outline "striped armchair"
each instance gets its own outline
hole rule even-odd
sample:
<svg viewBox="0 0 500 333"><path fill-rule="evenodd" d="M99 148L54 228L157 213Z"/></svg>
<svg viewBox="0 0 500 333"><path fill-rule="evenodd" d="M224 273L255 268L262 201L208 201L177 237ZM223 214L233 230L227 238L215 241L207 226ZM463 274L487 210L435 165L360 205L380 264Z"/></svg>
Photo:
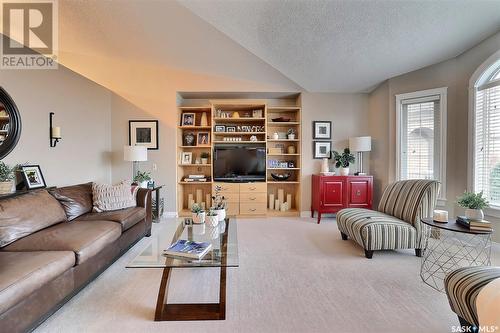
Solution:
<svg viewBox="0 0 500 333"><path fill-rule="evenodd" d="M480 266L466 267L457 269L447 275L444 281L446 291L451 309L456 313L460 322L461 326L469 327L472 326L479 327L479 315L485 315L478 312L478 309L476 305L476 301L480 292L484 289L486 290L486 286L494 280L500 279L500 267ZM489 325L493 323L481 323L481 325ZM495 305L489 304L490 307ZM471 328L470 332L474 332ZM496 303L498 303L498 296L497 299ZM491 290L486 291L490 292Z"/></svg>
<svg viewBox="0 0 500 333"><path fill-rule="evenodd" d="M421 218L432 216L440 186L439 182L432 180L406 180L396 182L388 186L384 191L377 211L358 208L346 208L337 213L337 225L343 240L352 239L364 248L366 258L371 259L375 250L415 249L416 255L421 257L422 241L422 231Z"/></svg>

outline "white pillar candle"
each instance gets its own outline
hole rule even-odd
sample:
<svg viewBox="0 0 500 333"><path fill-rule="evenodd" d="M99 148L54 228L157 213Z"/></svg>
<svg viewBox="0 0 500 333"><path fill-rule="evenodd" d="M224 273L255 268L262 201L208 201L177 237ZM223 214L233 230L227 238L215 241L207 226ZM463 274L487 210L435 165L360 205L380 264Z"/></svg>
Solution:
<svg viewBox="0 0 500 333"><path fill-rule="evenodd" d="M291 209L292 205L292 196L291 194L287 194L286 198L287 198L286 200L288 210L289 209Z"/></svg>
<svg viewBox="0 0 500 333"><path fill-rule="evenodd" d="M279 205L281 205L284 201L284 190L282 189L278 189L278 195Z"/></svg>
<svg viewBox="0 0 500 333"><path fill-rule="evenodd" d="M61 128L59 127L53 127L52 130L52 137L55 138L61 138Z"/></svg>
<svg viewBox="0 0 500 333"><path fill-rule="evenodd" d="M448 222L448 212L444 210L434 210L433 216L433 220L438 222L442 222L444 223Z"/></svg>
<svg viewBox="0 0 500 333"><path fill-rule="evenodd" d="M197 204L201 204L202 200L203 200L202 197L202 189L196 189L196 202Z"/></svg>
<svg viewBox="0 0 500 333"><path fill-rule="evenodd" d="M276 199L275 202L275 208L274 206L275 210L279 210L280 208L280 204L278 199Z"/></svg>
<svg viewBox="0 0 500 333"><path fill-rule="evenodd" d="M270 194L269 197L269 209L273 210L274 208L274 204L275 200L274 202L275 198L274 200L274 194Z"/></svg>

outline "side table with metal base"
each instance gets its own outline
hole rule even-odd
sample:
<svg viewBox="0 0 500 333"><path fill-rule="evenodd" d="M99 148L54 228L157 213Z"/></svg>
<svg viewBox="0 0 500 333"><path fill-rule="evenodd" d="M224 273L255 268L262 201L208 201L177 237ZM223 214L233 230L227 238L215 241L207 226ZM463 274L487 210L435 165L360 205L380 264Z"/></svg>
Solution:
<svg viewBox="0 0 500 333"><path fill-rule="evenodd" d="M459 224L455 221L451 220L447 223L436 222L431 219L422 219L424 246L420 275L424 283L441 292L444 292L444 279L447 274L456 269L461 267L476 266L490 266L491 241L491 231L483 231L471 230Z"/></svg>

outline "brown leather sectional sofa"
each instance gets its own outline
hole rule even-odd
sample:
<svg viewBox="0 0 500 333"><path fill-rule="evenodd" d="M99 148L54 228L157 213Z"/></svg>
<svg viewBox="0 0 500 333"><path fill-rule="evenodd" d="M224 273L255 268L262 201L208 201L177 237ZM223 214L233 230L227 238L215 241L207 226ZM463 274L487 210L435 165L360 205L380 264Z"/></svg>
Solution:
<svg viewBox="0 0 500 333"><path fill-rule="evenodd" d="M39 190L12 198L0 200L0 332L18 332L29 331L37 326L103 271L140 239L151 234L151 195L149 190L140 189L137 194L137 207L110 212L92 213L92 200L91 183L55 189L51 191Z"/></svg>

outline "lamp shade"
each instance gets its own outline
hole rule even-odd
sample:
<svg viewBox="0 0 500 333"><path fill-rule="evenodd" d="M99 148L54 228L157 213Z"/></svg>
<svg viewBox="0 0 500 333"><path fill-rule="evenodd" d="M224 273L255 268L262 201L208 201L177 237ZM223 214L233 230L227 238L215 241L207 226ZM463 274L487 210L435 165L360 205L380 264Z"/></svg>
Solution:
<svg viewBox="0 0 500 333"><path fill-rule="evenodd" d="M349 147L351 151L360 152L364 152L371 151L371 136L363 136L361 137L350 137L349 140Z"/></svg>
<svg viewBox="0 0 500 333"><path fill-rule="evenodd" d="M127 161L147 161L147 147L143 146L124 146L124 160Z"/></svg>

